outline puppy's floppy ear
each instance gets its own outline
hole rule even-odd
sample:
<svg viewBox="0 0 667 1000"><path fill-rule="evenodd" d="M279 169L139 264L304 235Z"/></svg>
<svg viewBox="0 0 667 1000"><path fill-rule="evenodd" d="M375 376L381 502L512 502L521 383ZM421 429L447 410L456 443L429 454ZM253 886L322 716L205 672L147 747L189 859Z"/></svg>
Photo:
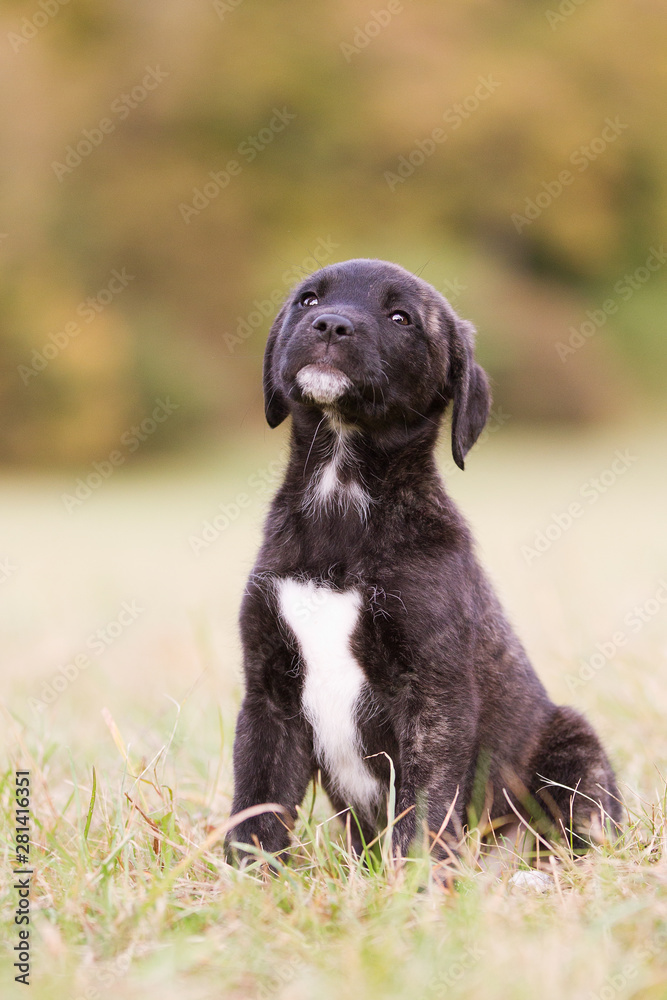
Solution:
<svg viewBox="0 0 667 1000"><path fill-rule="evenodd" d="M273 360L276 341L282 327L287 305L283 305L271 326L265 350L263 369L263 384L265 411L266 418L270 427L275 428L288 416L289 410L286 397L278 385L275 377Z"/></svg>
<svg viewBox="0 0 667 1000"><path fill-rule="evenodd" d="M484 371L474 360L474 341L475 331L472 324L454 315L449 319L453 324L450 340L451 352L448 377L445 389L446 395L453 400L452 427L452 454L457 466L463 470L465 457L480 435L488 417L491 401L488 379Z"/></svg>

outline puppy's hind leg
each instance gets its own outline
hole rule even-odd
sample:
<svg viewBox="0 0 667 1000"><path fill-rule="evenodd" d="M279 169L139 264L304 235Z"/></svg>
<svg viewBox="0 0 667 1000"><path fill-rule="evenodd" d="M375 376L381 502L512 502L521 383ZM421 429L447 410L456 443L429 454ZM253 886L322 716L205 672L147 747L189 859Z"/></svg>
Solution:
<svg viewBox="0 0 667 1000"><path fill-rule="evenodd" d="M549 819L564 831L573 848L579 851L604 838L605 833L617 834L621 818L619 795L612 767L597 735L586 719L570 706L557 706L544 726L539 743L531 762L531 782L529 790L533 798Z"/></svg>

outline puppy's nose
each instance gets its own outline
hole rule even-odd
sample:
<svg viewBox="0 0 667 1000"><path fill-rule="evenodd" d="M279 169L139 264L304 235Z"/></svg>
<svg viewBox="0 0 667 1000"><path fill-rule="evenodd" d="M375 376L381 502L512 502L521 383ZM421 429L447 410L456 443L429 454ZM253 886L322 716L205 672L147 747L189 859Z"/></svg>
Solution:
<svg viewBox="0 0 667 1000"><path fill-rule="evenodd" d="M313 330L317 332L319 338L330 340L333 338L348 336L354 333L354 327L351 321L344 317L338 314L330 313L332 314L322 314L313 321L311 325Z"/></svg>

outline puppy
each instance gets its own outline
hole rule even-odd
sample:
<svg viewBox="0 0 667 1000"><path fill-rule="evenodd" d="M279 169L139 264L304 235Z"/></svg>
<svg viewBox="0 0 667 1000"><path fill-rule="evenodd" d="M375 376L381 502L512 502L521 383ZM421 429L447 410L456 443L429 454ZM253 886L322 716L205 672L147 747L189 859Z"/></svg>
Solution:
<svg viewBox="0 0 667 1000"><path fill-rule="evenodd" d="M292 416L291 452L285 478L272 503L259 556L249 580L240 615L246 688L235 734L233 814L266 802L282 808L240 821L228 836L231 843L259 844L268 852L285 852L295 812L317 771L336 812L352 810L351 835L357 852L387 825L387 795L394 768L397 822L392 830L395 853L404 856L425 821L433 836L434 856L443 856L445 841L454 842L470 818L495 824L512 813L507 798L521 816L546 817L582 844L621 818L613 770L592 727L576 710L552 704L474 555L469 528L444 489L433 454L442 417L451 403L451 447L459 468L484 427L490 407L489 381L473 357L474 331L433 287L396 265L362 258L328 266L304 280L286 300L270 330L264 361L265 412L271 428Z"/></svg>

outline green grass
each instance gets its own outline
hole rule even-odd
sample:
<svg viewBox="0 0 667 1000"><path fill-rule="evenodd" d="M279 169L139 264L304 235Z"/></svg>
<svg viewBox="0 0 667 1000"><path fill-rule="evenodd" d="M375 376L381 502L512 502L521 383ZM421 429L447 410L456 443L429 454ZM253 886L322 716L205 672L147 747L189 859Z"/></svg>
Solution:
<svg viewBox="0 0 667 1000"><path fill-rule="evenodd" d="M394 864L381 837L367 866L352 855L324 794L311 788L296 829L291 863L274 878L257 866L241 872L226 866L220 845L230 807L232 732L241 689L235 619L243 582L254 557L265 494L247 485L254 473L267 469L281 446L278 435L188 468L119 473L70 516L59 499L72 477L5 480L0 487L0 515L6 529L4 549L17 568L0 586L6 763L2 769L3 865L1 996L24 995L12 979L16 892L12 888L14 769L31 769L33 854L32 995L39 998L166 998L338 998L347 991L369 998L667 998L667 792L667 606L662 606L634 633L624 619L655 594L667 566L663 429L612 428L596 434L531 437L509 426L480 446L465 475L451 475L451 488L471 519L486 563L550 693L585 710L602 734L617 768L628 816L620 843L600 846L576 862L561 854L552 891L539 895L512 886L510 862L493 871L480 866L474 830L464 843L455 892L438 887L422 850L403 866ZM527 566L520 547L609 463L615 448L635 448L639 460L534 565ZM245 490L252 500L204 552L195 556L188 540L222 503L228 506ZM82 649L90 654L90 664L41 712L31 702ZM86 645L88 636L117 619L121 603L134 601L142 611L97 655ZM579 667L621 628L628 639L586 683L571 685Z"/></svg>

